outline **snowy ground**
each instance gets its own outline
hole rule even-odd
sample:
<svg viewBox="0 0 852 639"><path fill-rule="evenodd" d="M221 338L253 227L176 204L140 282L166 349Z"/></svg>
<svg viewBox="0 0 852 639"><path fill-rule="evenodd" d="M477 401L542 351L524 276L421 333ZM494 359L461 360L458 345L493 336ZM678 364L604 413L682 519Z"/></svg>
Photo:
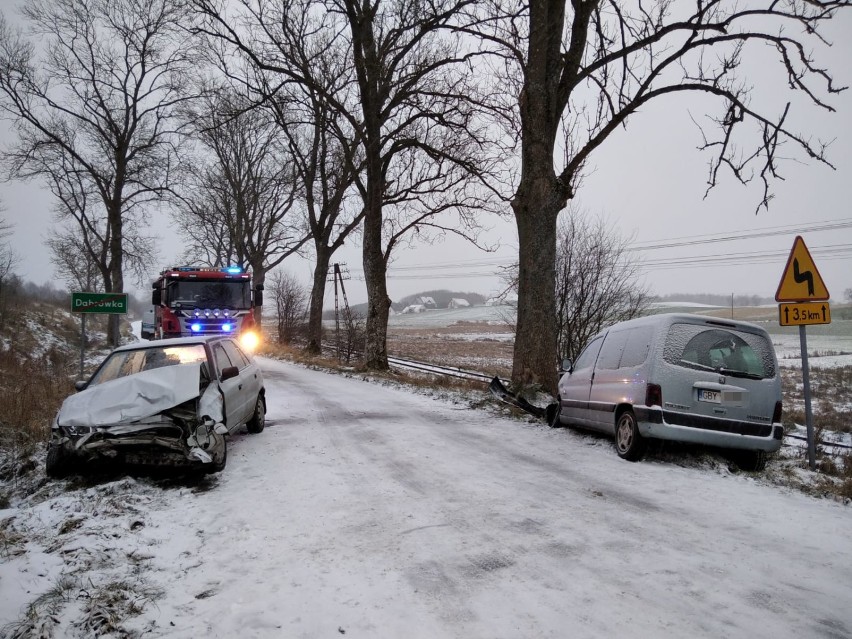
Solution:
<svg viewBox="0 0 852 639"><path fill-rule="evenodd" d="M495 411L413 394L395 388L264 359L269 401L268 427L261 435L233 437L225 472L198 485L186 480L111 478L91 483L49 482L35 496L0 513L0 625L5 636L88 637L96 635L166 637L366 637L377 638L500 637L708 637L852 637L852 507L812 498L715 464L687 467L661 459L632 464L619 459L607 440L500 416Z"/></svg>

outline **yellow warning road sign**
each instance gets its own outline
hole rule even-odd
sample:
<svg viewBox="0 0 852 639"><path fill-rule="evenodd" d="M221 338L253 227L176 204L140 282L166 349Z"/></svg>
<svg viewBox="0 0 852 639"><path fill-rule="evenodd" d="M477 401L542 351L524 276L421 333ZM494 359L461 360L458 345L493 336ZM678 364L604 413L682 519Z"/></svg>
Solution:
<svg viewBox="0 0 852 639"><path fill-rule="evenodd" d="M803 240L801 236L797 236L795 240L775 296L776 302L791 302L824 301L829 299L829 293Z"/></svg>
<svg viewBox="0 0 852 639"><path fill-rule="evenodd" d="M783 303L779 304L779 322L781 326L787 326L825 324L831 324L830 305L826 302L806 302L802 303Z"/></svg>

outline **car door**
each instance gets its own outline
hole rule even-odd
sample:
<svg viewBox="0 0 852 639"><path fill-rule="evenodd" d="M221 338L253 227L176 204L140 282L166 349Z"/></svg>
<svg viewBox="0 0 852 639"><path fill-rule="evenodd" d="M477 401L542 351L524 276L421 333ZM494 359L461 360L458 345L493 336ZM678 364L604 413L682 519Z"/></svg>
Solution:
<svg viewBox="0 0 852 639"><path fill-rule="evenodd" d="M653 326L641 326L619 330L610 330L597 359L589 403L591 416L603 431L613 433L615 426L615 410L620 403L633 405L644 401L647 381L642 365L646 361L653 336Z"/></svg>
<svg viewBox="0 0 852 639"><path fill-rule="evenodd" d="M232 431L242 422L245 411L245 401L242 389L242 381L240 375L222 381L222 372L229 367L235 366L226 352L221 341L211 343L211 349L219 381L219 387L223 393L225 422L228 431Z"/></svg>
<svg viewBox="0 0 852 639"><path fill-rule="evenodd" d="M614 425L614 410L619 392L623 391L621 375L618 369L621 356L627 340L628 330L612 330L608 332L598 355L593 372L589 398L589 420L599 429L612 432Z"/></svg>
<svg viewBox="0 0 852 639"><path fill-rule="evenodd" d="M233 340L223 340L222 344L231 361L239 368L241 381L241 400L243 404L244 412L241 418L244 422L250 419L253 413L257 398L260 393L262 385L262 377L258 365L246 355Z"/></svg>
<svg viewBox="0 0 852 639"><path fill-rule="evenodd" d="M563 375L559 382L559 393L561 401L561 413L569 421L589 425L589 401L595 363L604 338L599 336L591 342L582 352L570 372Z"/></svg>

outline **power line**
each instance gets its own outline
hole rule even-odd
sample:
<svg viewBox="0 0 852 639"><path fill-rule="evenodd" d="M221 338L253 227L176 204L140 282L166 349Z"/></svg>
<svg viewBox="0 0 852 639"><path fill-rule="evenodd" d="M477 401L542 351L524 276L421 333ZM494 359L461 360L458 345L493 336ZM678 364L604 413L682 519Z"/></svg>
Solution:
<svg viewBox="0 0 852 639"><path fill-rule="evenodd" d="M715 243L784 235L795 233L810 233L848 228L852 227L852 219L839 220L814 223L806 227L798 225L791 225L775 227L768 227L761 229L736 231L734 235L708 234L704 235L688 236L666 240L641 242L637 244L631 244L627 250L632 251L640 251Z"/></svg>
<svg viewBox="0 0 852 639"><path fill-rule="evenodd" d="M800 225L787 225L767 227L760 229L679 237L628 244L626 251L651 251L792 234L825 232L852 228L852 218L814 222L805 227ZM435 279L463 279L495 276L495 268L507 268L513 265L512 258L492 257L469 260L460 260L413 264L405 266L391 266L388 270L388 279L402 280ZM638 269L646 271L701 267L722 262L730 266L770 263L782 260L789 254L787 250L732 252L642 260L636 265ZM829 261L852 258L852 244L818 245L810 249L811 254L820 257L821 261ZM363 280L363 270L355 269L355 279Z"/></svg>

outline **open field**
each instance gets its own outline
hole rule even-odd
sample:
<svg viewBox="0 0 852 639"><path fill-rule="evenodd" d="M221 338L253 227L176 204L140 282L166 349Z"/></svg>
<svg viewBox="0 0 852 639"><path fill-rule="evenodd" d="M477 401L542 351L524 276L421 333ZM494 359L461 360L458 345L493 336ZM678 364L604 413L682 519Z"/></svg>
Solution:
<svg viewBox="0 0 852 639"><path fill-rule="evenodd" d="M413 314L400 314L390 317L388 351L394 355L503 375L510 369L514 336L513 328L514 308L507 306L483 306L460 309L442 309ZM814 369L824 367L852 366L852 320L835 319L830 325L808 326L806 332L810 367ZM734 318L762 325L770 333L780 365L784 368L801 369L801 351L798 327L782 327L778 324L777 306L734 308ZM659 309L666 312L693 312L729 319L732 310L711 307L679 305Z"/></svg>

